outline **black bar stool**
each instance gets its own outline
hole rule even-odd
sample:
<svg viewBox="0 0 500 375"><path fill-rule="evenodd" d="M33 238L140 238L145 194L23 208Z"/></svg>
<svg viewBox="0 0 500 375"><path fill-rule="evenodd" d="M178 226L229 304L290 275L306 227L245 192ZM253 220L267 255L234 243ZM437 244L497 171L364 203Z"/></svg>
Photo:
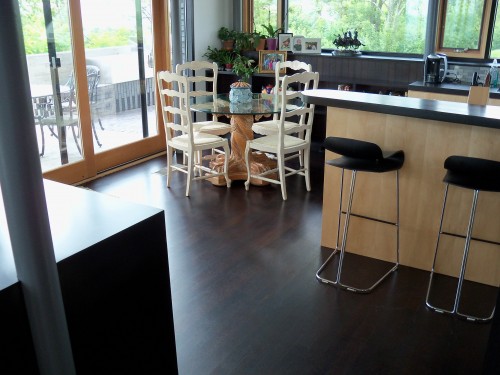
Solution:
<svg viewBox="0 0 500 375"><path fill-rule="evenodd" d="M479 191L500 192L500 162L496 161L477 158L461 156L450 156L445 160L444 167L447 171L443 180L445 184L445 190L439 230L426 299L426 305L433 310L442 313L453 314L471 321L487 322L493 318L495 312L495 308L488 317L479 317L460 313L458 309L460 302L467 261L469 253L471 240L485 242L500 246L500 243L472 237L473 227ZM434 306L429 301L432 285L441 234L457 237L465 238L465 244L454 304L452 310L448 310ZM463 188L473 190L473 198L466 236L445 232L442 230L448 192L450 184Z"/></svg>
<svg viewBox="0 0 500 375"><path fill-rule="evenodd" d="M343 156L336 159L330 160L325 163L342 169L340 185L340 199L338 215L338 225L336 245L334 251L316 273L316 277L319 281L346 289L350 291L361 293L369 293L390 274L397 269L399 262L399 170L403 166L404 160L404 152L400 150L395 152L383 152L379 146L373 143L352 139L336 137L327 137L323 144L323 148ZM396 226L396 261L389 271L387 272L372 285L366 288L358 288L344 284L341 280L342 266L345 253L349 226L349 222L351 216L357 217ZM396 171L396 211L397 217L396 222L390 222L371 217L359 215L351 212L357 171L367 172L382 173ZM321 277L320 275L327 265L340 250L340 255L336 278L335 281ZM350 190L347 207L345 213L342 208L342 198L344 179L344 172L345 168L352 171ZM342 214L345 214L345 219L341 245L339 250L340 227Z"/></svg>

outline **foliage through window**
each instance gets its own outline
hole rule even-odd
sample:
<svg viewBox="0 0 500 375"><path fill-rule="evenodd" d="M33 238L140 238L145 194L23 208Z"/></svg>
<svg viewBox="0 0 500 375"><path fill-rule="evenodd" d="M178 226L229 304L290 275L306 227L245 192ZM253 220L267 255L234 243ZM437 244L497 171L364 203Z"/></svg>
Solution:
<svg viewBox="0 0 500 375"><path fill-rule="evenodd" d="M492 40L490 57L493 58L500 58L500 17L498 9L497 11L496 18L494 26L494 32Z"/></svg>
<svg viewBox="0 0 500 375"><path fill-rule="evenodd" d="M278 28L277 22L278 16L278 9L277 0L254 0L254 30L261 33L266 34L266 31L262 25L271 25L274 30Z"/></svg>
<svg viewBox="0 0 500 375"><path fill-rule="evenodd" d="M365 45L361 50L368 51L417 54L423 53L425 40L428 0L317 0L313 1L289 0L288 17L288 31L296 35L301 35L307 37L322 38L322 44L324 48L334 48L333 41L338 35L342 35L347 30L358 30L361 42Z"/></svg>
<svg viewBox="0 0 500 375"><path fill-rule="evenodd" d="M444 32L442 36L441 48L452 49L479 50L480 44L484 5L484 0L449 0L445 2L446 9L443 13L444 19Z"/></svg>

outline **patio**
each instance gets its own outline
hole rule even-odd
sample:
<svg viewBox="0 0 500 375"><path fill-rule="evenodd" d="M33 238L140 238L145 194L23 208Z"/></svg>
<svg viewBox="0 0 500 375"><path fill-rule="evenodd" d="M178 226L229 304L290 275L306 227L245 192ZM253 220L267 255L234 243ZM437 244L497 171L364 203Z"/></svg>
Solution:
<svg viewBox="0 0 500 375"><path fill-rule="evenodd" d="M104 131L100 127L96 117L95 122L95 126L98 138L102 146L98 146L93 136L94 148L96 153L114 148L143 138L142 131L142 123L141 110L138 108L100 116ZM43 172L62 166L61 163L58 139L45 127L45 150L44 155L40 157ZM69 163L83 159L76 146L71 130L67 128L67 144ZM149 136L156 135L157 131L155 105L147 106ZM40 126L36 125L36 132L38 141L39 151L40 152L42 143L40 130Z"/></svg>

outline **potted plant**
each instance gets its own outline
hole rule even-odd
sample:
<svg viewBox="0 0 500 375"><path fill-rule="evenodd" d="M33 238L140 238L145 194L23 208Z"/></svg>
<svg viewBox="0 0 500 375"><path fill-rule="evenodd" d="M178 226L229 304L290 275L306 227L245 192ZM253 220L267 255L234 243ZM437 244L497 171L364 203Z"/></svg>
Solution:
<svg viewBox="0 0 500 375"><path fill-rule="evenodd" d="M253 74L258 69L254 64L254 60L242 55L237 55L234 61L233 66L233 71L239 78L238 82L236 82L230 85L230 91L229 98L231 102L236 103L249 103L252 99L251 85L248 82Z"/></svg>
<svg viewBox="0 0 500 375"><path fill-rule="evenodd" d="M233 50L234 46L234 41L237 33L235 31L231 30L230 30L226 27L221 27L218 31L218 38L222 41L223 47L223 49L228 50Z"/></svg>
<svg viewBox="0 0 500 375"><path fill-rule="evenodd" d="M242 55L237 55L233 62L233 71L240 79L240 81L247 82L249 81L252 75L256 72L258 68L254 65L255 61L254 60Z"/></svg>
<svg viewBox="0 0 500 375"><path fill-rule="evenodd" d="M349 29L349 31L343 33L342 37L339 33L333 41L333 43L336 48L333 52L334 55L350 55L361 54L358 50L360 46L364 46L358 38L358 31L354 30L352 33Z"/></svg>
<svg viewBox="0 0 500 375"><path fill-rule="evenodd" d="M224 59L224 55L230 51L228 51L224 50L215 48L210 46L208 46L206 51L203 56L207 58L210 61L215 62L219 65L219 70L223 69L225 63Z"/></svg>
<svg viewBox="0 0 500 375"><path fill-rule="evenodd" d="M266 25L260 25L265 29L266 33L266 46L267 50L276 50L277 44L277 37L279 33L284 29L280 28L275 29L270 23Z"/></svg>
<svg viewBox="0 0 500 375"><path fill-rule="evenodd" d="M230 71L233 69L233 65L235 57L233 51L223 50L222 49L220 57L221 59L221 63L224 67L226 71Z"/></svg>
<svg viewBox="0 0 500 375"><path fill-rule="evenodd" d="M235 43L235 50L239 52L244 51L254 50L255 48L255 43L253 33L239 32L237 34L236 32Z"/></svg>
<svg viewBox="0 0 500 375"><path fill-rule="evenodd" d="M259 51L265 49L266 41L266 36L260 33L261 32L254 31L252 35L253 35L255 50Z"/></svg>

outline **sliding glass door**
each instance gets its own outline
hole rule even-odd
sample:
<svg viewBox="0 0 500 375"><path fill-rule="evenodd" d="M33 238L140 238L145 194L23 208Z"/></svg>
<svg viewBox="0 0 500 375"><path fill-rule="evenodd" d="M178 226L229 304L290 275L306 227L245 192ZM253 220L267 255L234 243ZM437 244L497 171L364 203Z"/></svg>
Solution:
<svg viewBox="0 0 500 375"><path fill-rule="evenodd" d="M63 1L45 0L41 1L21 0L20 5L30 81L33 109L39 147L39 151L44 171L56 167L77 161L82 159L79 115L76 105L75 87L73 73L73 57L67 4Z"/></svg>
<svg viewBox="0 0 500 375"><path fill-rule="evenodd" d="M158 125L154 73L155 69L167 69L165 26L164 0L20 0L24 34L33 105L42 169L46 177L64 182L73 183L94 177L100 172L164 150L164 132Z"/></svg>

